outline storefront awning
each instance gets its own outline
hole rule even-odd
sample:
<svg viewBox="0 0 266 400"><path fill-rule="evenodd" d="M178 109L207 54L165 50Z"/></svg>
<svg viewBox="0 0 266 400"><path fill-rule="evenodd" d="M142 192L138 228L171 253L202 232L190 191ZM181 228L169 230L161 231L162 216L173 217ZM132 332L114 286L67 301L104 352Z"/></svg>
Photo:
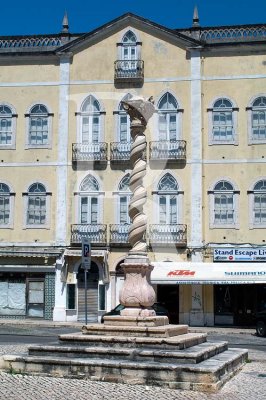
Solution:
<svg viewBox="0 0 266 400"><path fill-rule="evenodd" d="M55 267L54 265L48 266L50 265L0 265L0 272L41 272L39 273L48 272L55 272Z"/></svg>
<svg viewBox="0 0 266 400"><path fill-rule="evenodd" d="M266 263L206 263L172 262L151 262L154 268L151 274L151 283L154 284L249 284L266 283Z"/></svg>

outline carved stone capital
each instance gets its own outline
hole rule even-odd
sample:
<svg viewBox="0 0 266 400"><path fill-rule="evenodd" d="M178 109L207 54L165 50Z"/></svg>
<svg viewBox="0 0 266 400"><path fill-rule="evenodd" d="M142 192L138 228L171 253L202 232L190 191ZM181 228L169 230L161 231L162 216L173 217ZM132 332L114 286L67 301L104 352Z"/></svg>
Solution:
<svg viewBox="0 0 266 400"><path fill-rule="evenodd" d="M130 118L132 124L140 124L146 126L149 120L152 116L155 110L154 105L152 101L152 98L147 99L149 100L145 100L142 98L137 96L133 96L130 100L124 101L122 101L122 105L125 111L129 114Z"/></svg>

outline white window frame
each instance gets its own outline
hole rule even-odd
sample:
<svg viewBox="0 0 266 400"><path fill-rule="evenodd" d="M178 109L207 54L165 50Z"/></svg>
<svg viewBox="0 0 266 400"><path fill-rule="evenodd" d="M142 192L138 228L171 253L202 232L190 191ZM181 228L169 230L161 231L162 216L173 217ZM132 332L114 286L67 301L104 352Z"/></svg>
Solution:
<svg viewBox="0 0 266 400"><path fill-rule="evenodd" d="M234 101L230 98L226 96L222 96L215 98L211 106L207 109L208 115L208 125L209 129L208 134L209 143L208 143L210 146L215 145L238 145L239 143L239 137L238 133L237 120L238 122L237 116L239 109L236 105ZM232 114L232 136L231 140L227 139L225 140L217 139L213 137L213 118L214 112L218 112L220 110L226 112L231 112ZM230 102L232 106L233 107L223 107L219 108L214 107L216 103L221 100L225 100Z"/></svg>
<svg viewBox="0 0 266 400"><path fill-rule="evenodd" d="M135 29L129 26L127 28L123 30L121 37L120 35L120 40L117 44L118 54L118 60L125 60L123 52L123 48L125 47L124 39L127 34L130 30L135 37L136 39L135 49L136 48L134 61L135 60L140 60L141 58L141 48L142 44L139 38L138 34Z"/></svg>
<svg viewBox="0 0 266 400"><path fill-rule="evenodd" d="M132 96L129 92L127 95L122 98L117 107L117 110L113 112L114 116L115 116L116 130L116 134L115 136L116 142L122 143L121 140L121 116L126 116L127 118L127 143L131 142L130 123L130 118L126 111L124 110L123 109L122 105L122 101L126 101L130 99Z"/></svg>
<svg viewBox="0 0 266 400"><path fill-rule="evenodd" d="M255 194L265 194L266 197L266 190L255 190L255 185L261 181L265 181L266 183L266 177L262 177L257 179L256 180L252 185L249 191L247 192L249 200L249 228L252 229L265 229L266 227L266 222L259 223L255 222L254 209Z"/></svg>
<svg viewBox="0 0 266 400"><path fill-rule="evenodd" d="M121 222L121 215L120 211L121 199L123 197L127 197L127 205L129 205L130 200L132 196L132 194L128 186L128 190L121 190L119 187L123 181L129 174L129 172L128 171L120 181L118 185L118 190L113 192L112 192L114 197L116 206L115 209L115 218L116 224L120 225L124 224L122 223ZM127 222L124 223L125 224L129 224L131 223L129 215L127 215Z"/></svg>
<svg viewBox="0 0 266 400"><path fill-rule="evenodd" d="M253 137L252 120L254 108L253 105L255 101L261 97L262 97L266 98L266 94L265 93L263 94L259 94L253 97L249 104L249 105L246 109L246 110L248 114L248 143L249 145L258 144L265 144L266 142L266 136L262 139L256 139ZM265 110L265 116L266 114L266 107L261 109L264 110ZM257 109L256 107L255 110Z"/></svg>
<svg viewBox="0 0 266 400"><path fill-rule="evenodd" d="M52 147L52 118L54 114L50 112L50 108L44 102L40 101L41 102L36 102L30 106L30 107L28 111L25 115L26 123L26 143L25 148L28 149L36 149L40 148L45 149L51 149ZM30 135L31 117L35 114L31 114L32 109L39 105L45 107L47 111L47 113L41 114L36 114L44 117L47 117L47 123L48 121L47 127L48 131L47 138L47 143L42 144L40 143L36 144L32 143L30 143Z"/></svg>
<svg viewBox="0 0 266 400"><path fill-rule="evenodd" d="M1 191L0 196L3 195L3 197L9 197L9 220L7 224L1 224L0 222L0 229L13 229L14 227L14 202L15 194L10 184L5 181L1 181L0 184L6 185L8 187L9 191L10 192L2 192ZM7 193L7 196L4 194L1 193Z"/></svg>
<svg viewBox="0 0 266 400"><path fill-rule="evenodd" d="M52 193L47 191L47 186L45 183L38 181L37 183L36 181L31 183L28 187L27 191L23 193L22 193L24 205L24 220L23 229L50 229L50 217L51 197ZM42 192L40 193L36 192L36 197L39 196L45 196L45 201L46 201L45 205L46 209L45 216L46 214L45 223L43 224L29 224L28 221L28 214L29 200L30 196L34 196L33 192L29 192L30 188L35 184L39 184L43 186L46 190L46 192Z"/></svg>
<svg viewBox="0 0 266 400"><path fill-rule="evenodd" d="M97 97L92 93L90 93L82 102L79 108L79 111L75 113L75 114L77 118L77 143L92 144L92 120L94 116L98 116L99 118L99 126L98 139L98 143L100 143L104 141L104 116L106 113L101 103ZM88 117L90 121L90 125L89 136L90 141L88 142L84 142L83 139L83 119L84 117ZM89 98L94 98L92 99L96 100L99 105L99 111L94 111L90 112L84 111L83 110ZM97 142L93 143L96 144Z"/></svg>
<svg viewBox="0 0 266 400"><path fill-rule="evenodd" d="M157 182L155 189L152 193L154 198L154 212L153 210L154 218L154 223L156 224L160 224L160 198L161 196L165 196L168 200L169 206L168 205L169 209L168 212L170 209L170 197L173 196L176 198L177 215L176 216L177 221L173 225L177 224L175 225L181 224L182 213L183 199L184 193L180 188L178 181L173 175L171 172L166 170L160 177ZM176 182L177 186L177 190L168 190L170 191L163 190L159 190L158 187L161 181L167 174L171 175L171 176ZM171 225L173 224L167 223L164 225Z"/></svg>
<svg viewBox="0 0 266 400"><path fill-rule="evenodd" d="M170 128L169 130L170 122L170 115L172 114L176 116L176 128L175 141L182 140L182 115L184 111L181 107L180 109L180 104L177 98L173 92L168 90L163 92L157 100L156 102L157 106L156 111L156 130L155 128L156 136L156 140L160 142L160 131L159 127L160 121L160 115L167 115L167 138L164 140L170 142ZM171 95L175 99L177 106L177 108L172 110L162 109L159 108L160 103L163 98L167 94Z"/></svg>
<svg viewBox="0 0 266 400"><path fill-rule="evenodd" d="M210 229L225 229L229 228L234 229L239 229L239 196L240 192L236 189L236 185L228 178L221 178L212 185L212 189L208 191L209 201ZM215 194L232 194L233 198L233 222L225 224L220 224L215 221ZM228 182L233 188L233 190L215 190L216 185L223 181Z"/></svg>
<svg viewBox="0 0 266 400"><path fill-rule="evenodd" d="M78 191L74 192L75 200L75 220L77 224L82 224L81 221L81 199L85 197L87 197L91 202L91 198L97 197L98 202L97 203L97 224L102 224L103 222L103 206L104 192L100 190L100 185L98 177L91 173L85 175L81 181L78 187ZM92 190L82 190L82 186L85 179L90 176L96 180L98 185L99 189L98 191ZM88 225L89 223L85 224L84 222L84 225Z"/></svg>
<svg viewBox="0 0 266 400"><path fill-rule="evenodd" d="M2 102L4 103L0 103L0 107L4 107L4 106L8 107L11 111L10 117L8 118L11 118L11 143L5 144L0 143L0 149L3 150L7 149L5 150L15 149L16 147L16 137L17 119L18 115L17 115L14 107L10 104L6 102ZM1 115L0 113L0 117L1 119Z"/></svg>

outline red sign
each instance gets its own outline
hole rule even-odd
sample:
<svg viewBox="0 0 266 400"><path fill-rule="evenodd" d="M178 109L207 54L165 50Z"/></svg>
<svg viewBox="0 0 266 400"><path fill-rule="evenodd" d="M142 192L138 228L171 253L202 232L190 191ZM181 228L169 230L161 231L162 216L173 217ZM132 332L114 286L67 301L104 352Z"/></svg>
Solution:
<svg viewBox="0 0 266 400"><path fill-rule="evenodd" d="M169 276L194 276L196 271L184 270L173 270L175 271L171 271L166 275Z"/></svg>

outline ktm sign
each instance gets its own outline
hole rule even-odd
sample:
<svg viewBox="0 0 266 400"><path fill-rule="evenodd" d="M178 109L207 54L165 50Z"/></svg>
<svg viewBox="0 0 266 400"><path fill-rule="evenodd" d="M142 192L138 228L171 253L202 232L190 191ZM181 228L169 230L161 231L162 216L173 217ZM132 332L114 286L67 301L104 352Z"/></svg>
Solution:
<svg viewBox="0 0 266 400"><path fill-rule="evenodd" d="M195 275L195 271L185 270L173 270L175 271L171 271L166 275L169 276L193 276Z"/></svg>

